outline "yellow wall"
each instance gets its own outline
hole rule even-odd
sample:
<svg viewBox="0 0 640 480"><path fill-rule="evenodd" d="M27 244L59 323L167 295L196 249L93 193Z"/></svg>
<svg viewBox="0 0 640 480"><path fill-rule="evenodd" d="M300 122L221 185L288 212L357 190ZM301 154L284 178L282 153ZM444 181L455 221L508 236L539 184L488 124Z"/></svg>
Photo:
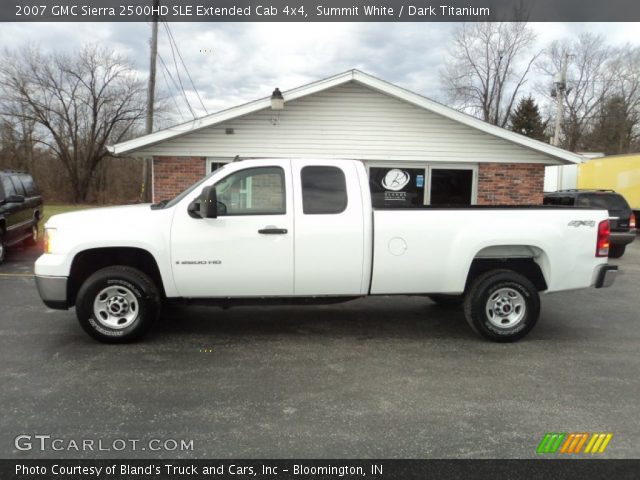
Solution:
<svg viewBox="0 0 640 480"><path fill-rule="evenodd" d="M640 210L640 153L636 154L620 155L600 158L587 161L579 166L578 183L578 188L585 189L611 189L623 195L633 210Z"/></svg>

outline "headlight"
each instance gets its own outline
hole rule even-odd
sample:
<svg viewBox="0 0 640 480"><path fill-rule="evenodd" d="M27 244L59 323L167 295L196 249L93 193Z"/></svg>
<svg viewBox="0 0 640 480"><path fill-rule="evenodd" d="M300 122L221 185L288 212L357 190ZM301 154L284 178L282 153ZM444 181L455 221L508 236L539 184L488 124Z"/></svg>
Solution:
<svg viewBox="0 0 640 480"><path fill-rule="evenodd" d="M44 253L53 253L55 249L55 241L57 230L54 228L45 228L44 233Z"/></svg>

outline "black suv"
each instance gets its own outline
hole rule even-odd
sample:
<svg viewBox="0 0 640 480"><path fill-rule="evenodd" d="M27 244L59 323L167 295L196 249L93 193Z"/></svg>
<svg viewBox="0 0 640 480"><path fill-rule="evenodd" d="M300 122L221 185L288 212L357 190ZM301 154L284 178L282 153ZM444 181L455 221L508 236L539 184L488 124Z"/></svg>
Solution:
<svg viewBox="0 0 640 480"><path fill-rule="evenodd" d="M11 171L0 171L0 264L4 259L7 246L11 246L23 241L34 246L38 240L38 223L42 215L42 199L31 175L23 172Z"/></svg>
<svg viewBox="0 0 640 480"><path fill-rule="evenodd" d="M614 258L619 258L624 254L626 246L636 238L636 219L629 205L623 196L612 190L573 190L562 190L550 193L544 193L544 205L550 205L584 207L600 208L608 211L611 231L609 257Z"/></svg>

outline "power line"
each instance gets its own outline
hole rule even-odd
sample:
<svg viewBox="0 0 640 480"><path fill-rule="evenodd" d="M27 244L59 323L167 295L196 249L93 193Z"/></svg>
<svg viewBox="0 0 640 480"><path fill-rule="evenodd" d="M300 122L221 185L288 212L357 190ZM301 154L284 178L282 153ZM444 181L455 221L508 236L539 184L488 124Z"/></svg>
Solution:
<svg viewBox="0 0 640 480"><path fill-rule="evenodd" d="M175 53L174 46L170 40L170 46L177 77L179 85L179 89L180 89L186 102L188 108L193 118L196 118L195 112L191 106L184 88L180 74ZM166 22L162 22L166 30L167 28Z"/></svg>
<svg viewBox="0 0 640 480"><path fill-rule="evenodd" d="M178 94L182 93L182 96L186 103L188 107L190 107L185 91L180 89L180 87L174 78L163 59L159 53L158 58L162 65L167 74L171 80ZM193 110L190 108L189 109L193 116ZM183 114L179 108L181 116Z"/></svg>
<svg viewBox="0 0 640 480"><path fill-rule="evenodd" d="M192 87L202 107L206 114L209 114L191 76L188 68L185 63L173 34L168 23L165 18L163 23L168 34L170 42L173 44L172 49L173 53L173 46L175 46L175 52L177 53L180 60L189 80Z"/></svg>
<svg viewBox="0 0 640 480"><path fill-rule="evenodd" d="M168 79L167 74L170 77L174 87L178 90L178 88L173 78L167 68L166 65L159 54L158 57L164 69L161 70L162 75L169 92L170 96L173 101L175 105L176 109L180 116L182 121L185 121L185 118L179 105L175 97L176 96L171 93L172 89ZM165 72L166 69L166 74Z"/></svg>

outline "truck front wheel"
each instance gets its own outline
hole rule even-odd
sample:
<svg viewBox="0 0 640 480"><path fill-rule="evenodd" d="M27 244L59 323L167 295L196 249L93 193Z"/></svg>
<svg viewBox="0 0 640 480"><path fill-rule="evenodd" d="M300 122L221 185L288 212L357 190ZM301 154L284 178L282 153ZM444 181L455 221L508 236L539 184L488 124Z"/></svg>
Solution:
<svg viewBox="0 0 640 480"><path fill-rule="evenodd" d="M152 280L144 273L136 269L125 266L112 266L100 270L91 275L82 285L78 293L76 301L76 313L81 326L90 336L99 341L107 343L125 343L134 341L142 337L149 329L157 318L160 308L160 297L158 289Z"/></svg>
<svg viewBox="0 0 640 480"><path fill-rule="evenodd" d="M535 325L538 319L540 311L540 301L537 289L527 278L520 274L510 270L494 270L479 276L473 281L465 299L464 308L465 316L470 326L478 333L487 339L497 342L514 342L524 337Z"/></svg>

